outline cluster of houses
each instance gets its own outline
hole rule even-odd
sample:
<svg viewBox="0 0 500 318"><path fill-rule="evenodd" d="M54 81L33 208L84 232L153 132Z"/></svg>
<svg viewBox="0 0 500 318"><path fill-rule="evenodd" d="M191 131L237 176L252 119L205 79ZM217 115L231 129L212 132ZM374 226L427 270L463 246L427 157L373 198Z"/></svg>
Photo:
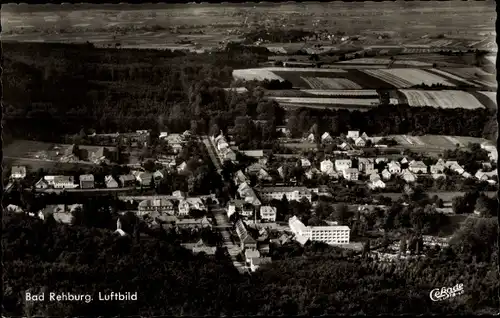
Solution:
<svg viewBox="0 0 500 318"><path fill-rule="evenodd" d="M343 142L337 147L343 150L350 150L354 147L362 148L366 146L368 141L371 140L366 133L361 134L361 136L359 131L349 131L344 139L343 137ZM319 141L323 144L330 144L334 142L334 138L327 132L324 132L320 137ZM308 142L314 143L317 142L315 134L311 133L305 138Z"/></svg>
<svg viewBox="0 0 500 318"><path fill-rule="evenodd" d="M240 245L241 250L244 254L246 264L253 273L262 265L271 262L271 258L266 256L269 254L269 235L265 229L261 229L259 232L259 236L256 240L251 236L244 222L240 218L235 224L235 229L240 241L241 247Z"/></svg>
<svg viewBox="0 0 500 318"><path fill-rule="evenodd" d="M217 136L216 137L212 136L210 137L213 144L214 144L217 154L221 160L222 161L228 160L231 161L236 161L236 154L231 148L229 144L224 136L221 131L221 133Z"/></svg>

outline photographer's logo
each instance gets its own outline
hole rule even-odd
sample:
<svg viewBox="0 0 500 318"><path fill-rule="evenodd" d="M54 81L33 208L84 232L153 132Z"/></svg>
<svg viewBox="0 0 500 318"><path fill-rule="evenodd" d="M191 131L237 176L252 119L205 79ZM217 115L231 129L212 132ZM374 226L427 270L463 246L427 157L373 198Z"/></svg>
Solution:
<svg viewBox="0 0 500 318"><path fill-rule="evenodd" d="M455 297L464 293L463 285L464 284L460 283L451 288L445 288L447 287L433 289L430 293L430 297L432 301L442 301L450 298Z"/></svg>

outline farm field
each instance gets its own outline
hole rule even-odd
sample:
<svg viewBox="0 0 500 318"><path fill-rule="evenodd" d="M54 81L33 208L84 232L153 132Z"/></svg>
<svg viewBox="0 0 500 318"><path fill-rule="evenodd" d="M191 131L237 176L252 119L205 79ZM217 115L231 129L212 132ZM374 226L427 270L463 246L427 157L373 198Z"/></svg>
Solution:
<svg viewBox="0 0 500 318"><path fill-rule="evenodd" d="M442 70L459 77L463 79L477 83L481 86L490 87L497 87L496 76L483 70L479 68L447 68Z"/></svg>
<svg viewBox="0 0 500 318"><path fill-rule="evenodd" d="M470 143L478 143L483 144L493 145L493 142L483 138L479 138L462 136L454 136L432 135L415 136L403 135L390 135L389 138L394 138L396 142L400 145L405 146L415 146L422 147L422 146L435 148L448 149L455 149L458 143L461 147L466 147ZM373 137L375 143L381 137Z"/></svg>
<svg viewBox="0 0 500 318"><path fill-rule="evenodd" d="M395 68L408 66L415 67L432 67L432 64L428 62L424 62L412 60L394 60L394 62L391 66Z"/></svg>
<svg viewBox="0 0 500 318"><path fill-rule="evenodd" d="M404 94L406 97L410 106L415 106L419 107L423 106L427 106L445 108L462 108L467 109L484 108L485 106L480 103L474 96L466 92L460 91L434 91L412 90L407 90L403 89L399 91Z"/></svg>
<svg viewBox="0 0 500 318"><path fill-rule="evenodd" d="M289 97L274 97L273 99L279 102L297 104L311 104L330 105L334 106L347 105L351 105L356 106L354 105L365 106L375 106L379 104L379 99L377 98L367 99L369 98L319 98Z"/></svg>
<svg viewBox="0 0 500 318"><path fill-rule="evenodd" d="M481 92L477 92L489 98L492 102L496 104L497 102L497 94L496 92L480 91Z"/></svg>
<svg viewBox="0 0 500 318"><path fill-rule="evenodd" d="M450 81L454 81L458 83L458 84L462 84L469 85L474 87L478 87L479 85L472 82L466 80L460 77L450 73L443 71L445 70L435 69L430 69L425 71L435 74L439 76L443 76L445 78L449 79Z"/></svg>
<svg viewBox="0 0 500 318"><path fill-rule="evenodd" d="M363 90L338 90L318 89L320 90L312 89L303 89L300 91L307 93L307 94L323 96L334 96L357 97L377 97L378 99L378 94L376 90L369 89Z"/></svg>
<svg viewBox="0 0 500 318"><path fill-rule="evenodd" d="M264 68L260 69L248 69L234 70L233 73L233 77L237 80L251 81L254 80L262 81L265 80L275 80L284 81L284 79L272 72Z"/></svg>
<svg viewBox="0 0 500 318"><path fill-rule="evenodd" d="M375 77L399 88L403 88L421 84L429 85L436 84L440 84L448 86L454 86L453 84L438 76L430 73L423 70L415 69L409 69L401 68L403 69L371 70L362 70L367 74Z"/></svg>
<svg viewBox="0 0 500 318"><path fill-rule="evenodd" d="M348 79L342 78L336 78L314 77L301 77L307 84L314 89L338 90L347 89L362 89L361 86L353 82Z"/></svg>
<svg viewBox="0 0 500 318"><path fill-rule="evenodd" d="M374 64L387 65L391 63L391 60L387 58L379 58L381 59L373 58L360 58L356 59L339 62L339 64Z"/></svg>

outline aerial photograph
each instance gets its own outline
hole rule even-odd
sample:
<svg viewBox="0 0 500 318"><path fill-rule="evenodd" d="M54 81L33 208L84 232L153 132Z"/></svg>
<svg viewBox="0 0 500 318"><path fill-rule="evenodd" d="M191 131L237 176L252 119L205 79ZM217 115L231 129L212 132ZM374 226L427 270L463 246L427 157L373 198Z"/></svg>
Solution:
<svg viewBox="0 0 500 318"><path fill-rule="evenodd" d="M497 147L496 2L479 1L268 3L134 4L2 4L1 12L3 116L2 121L2 262L3 282L2 317L114 317L253 316L499 315L500 301Z"/></svg>

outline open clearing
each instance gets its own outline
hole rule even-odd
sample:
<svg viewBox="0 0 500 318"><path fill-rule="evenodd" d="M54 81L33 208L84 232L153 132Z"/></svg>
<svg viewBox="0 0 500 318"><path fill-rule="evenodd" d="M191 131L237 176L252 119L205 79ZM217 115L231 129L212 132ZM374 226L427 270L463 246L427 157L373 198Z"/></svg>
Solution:
<svg viewBox="0 0 500 318"><path fill-rule="evenodd" d="M448 86L454 86L453 84L439 76L417 69L407 69L404 68L400 69L390 69L384 70L380 69L374 70L362 70L366 73L379 79L387 82L397 87L402 88L410 87L416 85L423 84L427 85L440 84Z"/></svg>
<svg viewBox="0 0 500 318"><path fill-rule="evenodd" d="M406 96L409 105L418 107L427 106L445 108L462 108L467 109L484 108L485 106L480 103L474 96L466 92L460 91L434 91L412 90L407 90L403 89L399 91Z"/></svg>

